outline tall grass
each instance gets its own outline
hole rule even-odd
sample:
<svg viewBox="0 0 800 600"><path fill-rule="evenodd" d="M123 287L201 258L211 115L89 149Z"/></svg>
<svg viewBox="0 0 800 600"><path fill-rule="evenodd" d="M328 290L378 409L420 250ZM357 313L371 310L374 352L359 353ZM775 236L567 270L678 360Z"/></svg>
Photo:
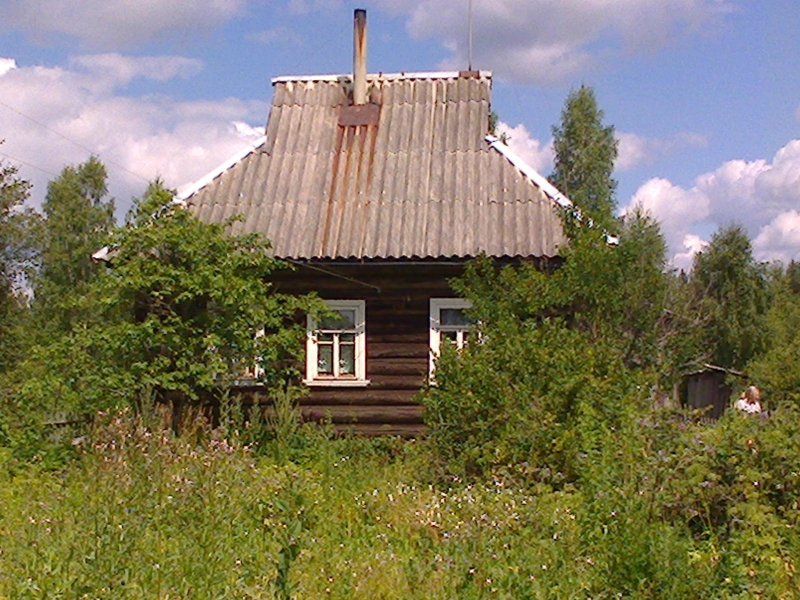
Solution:
<svg viewBox="0 0 800 600"><path fill-rule="evenodd" d="M333 439L284 420L286 440L266 439L258 448L243 442L233 426L214 431L202 424L184 429L179 437L126 413L107 416L80 450L80 458L60 471L47 471L32 465L12 470L0 457L0 598L185 598L387 598L703 598L794 597L797 536L789 527L797 520L767 509L747 516L744 510L767 506L751 496L732 502L729 534L667 510L664 493L692 508L691 481L684 472L685 489L659 479L648 461L660 455L657 445L640 458L653 477L644 482L631 475L610 484L550 490L504 474L473 482L434 483L427 468L431 461L424 441ZM689 439L715 440L715 452L730 452L723 438L753 435L766 453L769 440L750 429L756 425L735 422L716 438L698 429ZM660 457L666 469L684 471L677 454ZM697 450L686 446L683 459Z"/></svg>

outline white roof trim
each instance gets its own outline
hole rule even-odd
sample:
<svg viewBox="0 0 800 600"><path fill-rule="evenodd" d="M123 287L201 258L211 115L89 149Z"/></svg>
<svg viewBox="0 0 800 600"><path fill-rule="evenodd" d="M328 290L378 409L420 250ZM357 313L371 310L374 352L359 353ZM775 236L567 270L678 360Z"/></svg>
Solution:
<svg viewBox="0 0 800 600"><path fill-rule="evenodd" d="M444 72L406 72L386 74L385 73L367 74L367 81L381 80L426 79L452 79L459 78L461 72L457 71L446 71ZM348 80L352 79L352 74L349 73L345 74L312 75L300 76L279 76L271 79L271 84L294 82L337 82L341 80ZM493 72L489 71L478 71L478 77L483 78L491 78Z"/></svg>
<svg viewBox="0 0 800 600"><path fill-rule="evenodd" d="M181 205L185 205L187 199L242 160L254 151L266 143L266 134L224 162L218 167L193 183L176 196L173 202Z"/></svg>
<svg viewBox="0 0 800 600"><path fill-rule="evenodd" d="M583 220L583 212L568 198L554 186L543 176L531 167L508 146L498 138L488 134L485 139L492 147L508 159L522 174L528 178L544 192L549 197L561 207L567 209L571 209L580 222ZM605 233L606 242L610 245L619 245L619 237ZM593 222L589 218L588 223L589 227L593 227Z"/></svg>
<svg viewBox="0 0 800 600"><path fill-rule="evenodd" d="M94 262L108 262L112 251L109 246L105 246L94 252L91 256L91 260Z"/></svg>
<svg viewBox="0 0 800 600"><path fill-rule="evenodd" d="M525 176L531 180L550 198L564 208L574 208L574 203L563 194L544 177L531 167L508 146L498 138L488 134L485 139L492 147L504 156Z"/></svg>

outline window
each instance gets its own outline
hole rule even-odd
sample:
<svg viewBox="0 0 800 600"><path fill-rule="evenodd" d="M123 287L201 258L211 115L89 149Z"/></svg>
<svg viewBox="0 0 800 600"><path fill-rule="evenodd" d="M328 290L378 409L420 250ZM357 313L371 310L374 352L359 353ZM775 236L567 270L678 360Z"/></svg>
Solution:
<svg viewBox="0 0 800 600"><path fill-rule="evenodd" d="M337 314L323 318L318 323L309 316L307 327L307 359L305 384L312 386L367 386L369 382L366 378L365 339L365 302L361 300L331 300L326 302L329 308Z"/></svg>
<svg viewBox="0 0 800 600"><path fill-rule="evenodd" d="M430 303L430 324L429 328L430 340L430 360L429 371L432 376L435 366L435 362L440 354L443 344L450 343L460 350L465 346L469 332L475 324L465 313L466 309L470 308L471 304L468 300L456 298L431 298Z"/></svg>
<svg viewBox="0 0 800 600"><path fill-rule="evenodd" d="M265 373L264 369L261 365L261 357L259 356L252 365L249 366L242 369L239 375L239 382L245 382L257 380L263 377ZM256 339L263 337L265 334L265 329L262 327L257 330L255 334ZM237 370L235 366L233 370Z"/></svg>

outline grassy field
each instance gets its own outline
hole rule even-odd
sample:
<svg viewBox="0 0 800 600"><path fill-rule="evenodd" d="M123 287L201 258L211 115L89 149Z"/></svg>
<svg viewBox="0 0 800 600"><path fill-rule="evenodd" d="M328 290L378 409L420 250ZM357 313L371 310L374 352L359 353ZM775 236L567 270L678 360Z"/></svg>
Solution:
<svg viewBox="0 0 800 600"><path fill-rule="evenodd" d="M125 413L107 418L81 445L76 458L57 471L0 457L0 598L174 599L343 598L706 598L799 597L795 569L799 547L795 516L733 513L725 535L702 520L665 518L667 502L651 490L670 491L668 485L639 486L639 493L622 484L602 490L568 486L559 490L512 482L515 478L501 475L470 483L436 477L425 441L330 439L318 431L298 430L291 437L256 448L243 444L235 434L198 427L179 436L149 428Z"/></svg>

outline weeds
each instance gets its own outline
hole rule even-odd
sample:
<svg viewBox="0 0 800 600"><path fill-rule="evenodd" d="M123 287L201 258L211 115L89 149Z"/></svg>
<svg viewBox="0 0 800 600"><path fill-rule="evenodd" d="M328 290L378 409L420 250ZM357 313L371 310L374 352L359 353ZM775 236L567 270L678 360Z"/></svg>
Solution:
<svg viewBox="0 0 800 600"><path fill-rule="evenodd" d="M9 470L10 452L0 453L0 598L297 598L681 598L794 597L797 586L795 570L800 541L796 532L797 458L795 415L774 415L768 420L725 419L715 427L654 418L613 446L594 455L595 465L578 484L555 491L508 468L471 483L454 479L447 485L433 484L424 466L432 460L425 441L335 439L288 424L281 437L271 429L262 447L243 442L245 424L212 429L198 418L178 436L159 426L159 415L137 416L127 412L101 416L76 460L58 472L33 464Z"/></svg>

